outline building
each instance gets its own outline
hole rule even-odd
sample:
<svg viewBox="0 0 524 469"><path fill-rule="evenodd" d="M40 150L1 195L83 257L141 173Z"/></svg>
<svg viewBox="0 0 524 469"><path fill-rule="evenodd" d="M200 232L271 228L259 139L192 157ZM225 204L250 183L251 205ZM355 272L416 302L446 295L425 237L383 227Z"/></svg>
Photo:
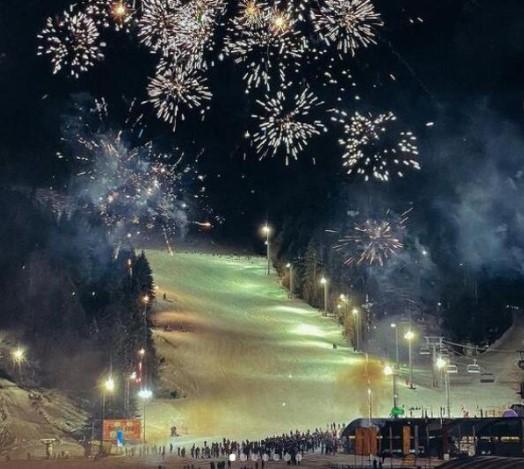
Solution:
<svg viewBox="0 0 524 469"><path fill-rule="evenodd" d="M524 456L524 417L500 417L498 418L463 418L451 419L429 418L369 419L358 419L352 422L344 429L342 436L346 449L350 453L364 456L375 455L402 457L412 454L423 457L454 458L462 455L477 456L507 456L511 457Z"/></svg>

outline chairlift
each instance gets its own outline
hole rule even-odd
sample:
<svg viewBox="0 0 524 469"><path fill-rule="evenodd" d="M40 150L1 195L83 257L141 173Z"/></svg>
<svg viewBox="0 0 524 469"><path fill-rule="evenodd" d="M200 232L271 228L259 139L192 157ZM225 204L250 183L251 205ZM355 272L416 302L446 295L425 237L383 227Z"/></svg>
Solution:
<svg viewBox="0 0 524 469"><path fill-rule="evenodd" d="M493 374L494 373L489 373L485 372L487 373L482 373L480 377L480 383L493 383L495 382L495 378Z"/></svg>
<svg viewBox="0 0 524 469"><path fill-rule="evenodd" d="M447 367L447 373L450 374L456 374L458 373L458 369L457 365L453 364L449 364Z"/></svg>
<svg viewBox="0 0 524 469"><path fill-rule="evenodd" d="M426 345L424 345L420 347L419 354L422 355L431 355L431 353L430 348Z"/></svg>
<svg viewBox="0 0 524 469"><path fill-rule="evenodd" d="M473 374L477 374L481 373L480 367L477 362L477 360L473 360L473 363L468 365L467 366L467 372Z"/></svg>

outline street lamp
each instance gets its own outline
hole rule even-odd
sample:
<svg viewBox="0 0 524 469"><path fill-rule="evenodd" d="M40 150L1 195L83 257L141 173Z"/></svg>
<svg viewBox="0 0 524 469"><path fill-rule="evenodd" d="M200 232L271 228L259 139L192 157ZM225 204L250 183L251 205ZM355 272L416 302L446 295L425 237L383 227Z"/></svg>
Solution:
<svg viewBox="0 0 524 469"><path fill-rule="evenodd" d="M411 330L409 330L404 334L404 338L408 341L408 345L409 367L409 387L410 389L414 389L413 380L413 369L412 348L412 342L415 337L415 333Z"/></svg>
<svg viewBox="0 0 524 469"><path fill-rule="evenodd" d="M262 228L262 233L266 236L266 240L265 242L266 246L267 266L267 275L270 275L270 241L271 227L266 223Z"/></svg>
<svg viewBox="0 0 524 469"><path fill-rule="evenodd" d="M145 445L146 441L146 402L153 397L153 394L151 390L147 388L143 388L138 392L138 396L143 402L143 442Z"/></svg>
<svg viewBox="0 0 524 469"><path fill-rule="evenodd" d="M320 279L320 283L323 287L323 305L324 303L323 309L324 315L327 315L328 311L328 281L324 276Z"/></svg>
<svg viewBox="0 0 524 469"><path fill-rule="evenodd" d="M11 354L13 362L18 365L25 361L25 351L22 347L18 347L12 351Z"/></svg>
<svg viewBox="0 0 524 469"><path fill-rule="evenodd" d="M393 390L393 411L392 413L394 417L397 417L398 402L397 379L397 374L395 369L389 365L384 366L384 372L385 376L392 376Z"/></svg>
<svg viewBox="0 0 524 469"><path fill-rule="evenodd" d="M446 409L448 418L451 418L450 403L450 382L448 369L448 365L449 365L448 361L441 357L436 360L436 365L439 370L444 373L444 379L446 399Z"/></svg>
<svg viewBox="0 0 524 469"><path fill-rule="evenodd" d="M287 263L286 266L286 267L289 271L289 298L293 298L294 294L294 275L293 266L291 263Z"/></svg>
<svg viewBox="0 0 524 469"><path fill-rule="evenodd" d="M101 440L103 440L103 429L105 417L106 405L106 394L111 394L114 392L115 388L115 382L111 375L109 375L107 379L102 383L102 436Z"/></svg>
<svg viewBox="0 0 524 469"><path fill-rule="evenodd" d="M352 310L353 320L354 337L355 349L358 351L360 348L360 327L359 312L358 308L354 307Z"/></svg>
<svg viewBox="0 0 524 469"><path fill-rule="evenodd" d="M396 323L391 323L391 328L394 329L395 333L395 354L396 368L399 368L400 364L399 355L399 337L398 328Z"/></svg>
<svg viewBox="0 0 524 469"><path fill-rule="evenodd" d="M345 294L340 294L339 298L341 303L344 305L344 314L345 318L347 317L350 300Z"/></svg>

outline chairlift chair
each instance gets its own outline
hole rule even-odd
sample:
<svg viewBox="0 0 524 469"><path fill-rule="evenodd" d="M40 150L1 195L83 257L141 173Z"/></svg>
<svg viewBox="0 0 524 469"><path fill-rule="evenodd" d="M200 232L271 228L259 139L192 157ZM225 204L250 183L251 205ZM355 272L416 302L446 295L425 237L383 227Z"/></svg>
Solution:
<svg viewBox="0 0 524 469"><path fill-rule="evenodd" d="M420 347L419 354L422 355L431 355L431 353L430 348L426 345L424 345Z"/></svg>
<svg viewBox="0 0 524 469"><path fill-rule="evenodd" d="M458 373L458 369L457 365L453 364L449 364L447 367L447 373L450 374L456 374Z"/></svg>
<svg viewBox="0 0 524 469"><path fill-rule="evenodd" d="M481 371L480 367L477 362L477 360L473 360L473 363L468 365L467 366L467 372L471 374L477 374L481 373Z"/></svg>

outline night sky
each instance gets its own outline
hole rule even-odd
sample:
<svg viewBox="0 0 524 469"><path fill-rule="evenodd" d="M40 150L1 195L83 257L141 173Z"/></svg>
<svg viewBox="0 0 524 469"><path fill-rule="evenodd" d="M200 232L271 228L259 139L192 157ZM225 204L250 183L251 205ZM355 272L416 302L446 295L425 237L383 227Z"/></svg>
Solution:
<svg viewBox="0 0 524 469"><path fill-rule="evenodd" d="M333 214L343 206L354 203L359 197L368 200L376 196L396 207L415 206L412 229L429 243L442 230L449 232L442 223L453 207L471 195L466 187L475 180L476 188L505 194L512 200L519 197L518 192L508 193L503 183L509 178L518 185L521 170L524 66L524 4L520 1L466 0L378 0L374 3L386 22L379 34L379 44L360 53L356 59L340 63L338 67L350 69L358 87L346 95L339 107L350 112L355 109L385 111L392 110L419 138L422 170L389 184L372 183L364 184L344 174L340 164L341 150L336 142L340 129L331 128L327 136L308 147L299 160L285 167L281 158L260 161L242 137L249 123L254 97L244 96L240 71L228 59L211 70L208 80L214 95L205 123L190 118L173 134L169 126L156 120L151 106L143 106L151 135L169 145L183 147L189 156L205 150L200 162L202 171L207 174L208 202L225 220L215 235L240 240L253 234L255 227L268 217L277 224L305 213L318 222L323 214ZM71 105L71 96L76 93L104 96L117 107L123 96L144 99L146 84L153 71L155 59L129 36L114 34L106 50L106 60L77 80L52 75L47 58L36 56L37 36L47 16L60 13L69 1L3 0L0 4L0 86L2 97L0 105L2 182L61 188L70 177L55 156L60 140L63 117ZM490 207L498 216L507 212L508 219L515 217L519 209ZM449 223L463 223L450 215ZM362 97L357 104L354 99L355 93ZM422 17L423 23L408 20ZM426 122L435 122L434 127L426 127ZM440 250L447 243L439 239ZM311 156L316 156L316 165L312 165Z"/></svg>

